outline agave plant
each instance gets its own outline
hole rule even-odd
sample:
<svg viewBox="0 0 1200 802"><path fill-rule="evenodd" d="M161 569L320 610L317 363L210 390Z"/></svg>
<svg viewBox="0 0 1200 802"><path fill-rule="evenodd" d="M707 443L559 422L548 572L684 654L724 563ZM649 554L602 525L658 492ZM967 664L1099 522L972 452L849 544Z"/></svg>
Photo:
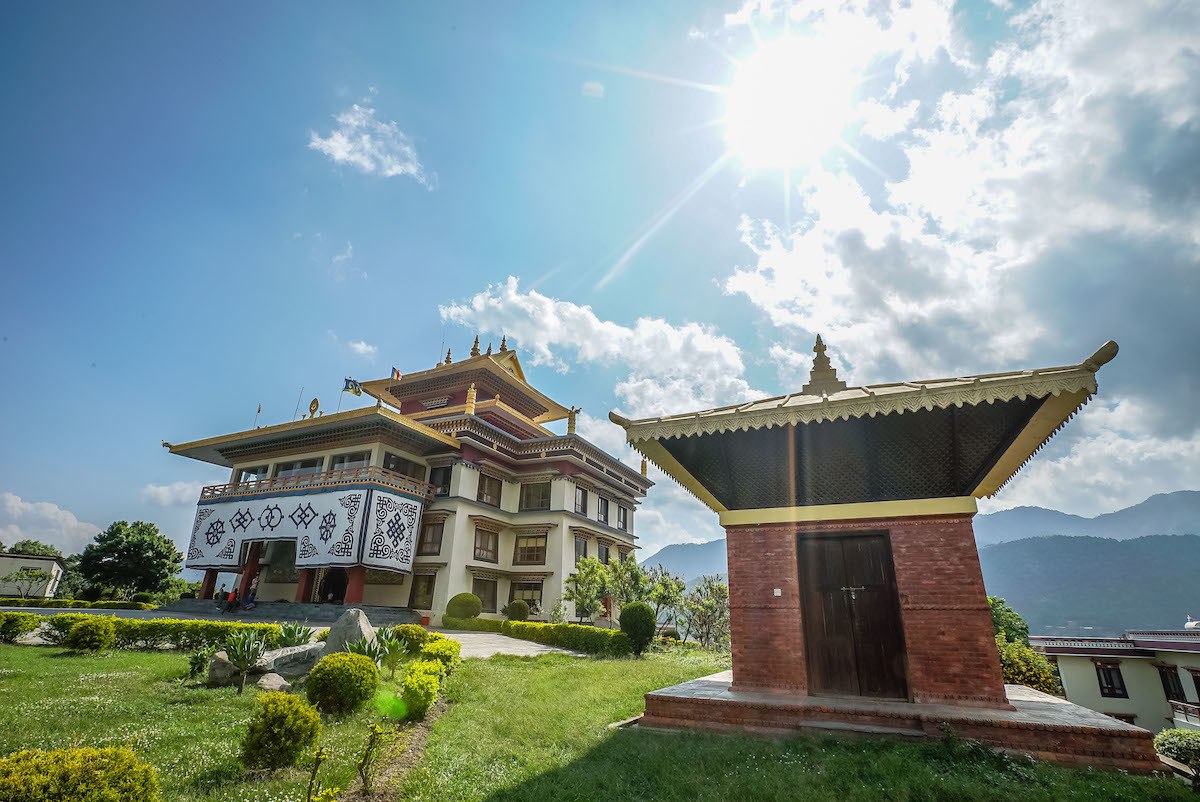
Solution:
<svg viewBox="0 0 1200 802"><path fill-rule="evenodd" d="M372 641L363 637L356 641L345 644L348 652L364 655L372 659L376 663L377 667L382 664L384 653L377 639Z"/></svg>
<svg viewBox="0 0 1200 802"><path fill-rule="evenodd" d="M265 643L255 630L243 630L229 635L225 643L225 650L229 661L240 673L238 689L238 694L242 695L248 673L265 652Z"/></svg>
<svg viewBox="0 0 1200 802"><path fill-rule="evenodd" d="M291 647L305 645L311 640L311 631L306 621L304 624L296 623L284 623L280 624L280 632L279 645L282 647Z"/></svg>
<svg viewBox="0 0 1200 802"><path fill-rule="evenodd" d="M386 666L390 672L390 679L394 679L396 670L407 654L408 650L408 644L406 640L390 632L385 635L381 628L376 642L381 652L381 666Z"/></svg>

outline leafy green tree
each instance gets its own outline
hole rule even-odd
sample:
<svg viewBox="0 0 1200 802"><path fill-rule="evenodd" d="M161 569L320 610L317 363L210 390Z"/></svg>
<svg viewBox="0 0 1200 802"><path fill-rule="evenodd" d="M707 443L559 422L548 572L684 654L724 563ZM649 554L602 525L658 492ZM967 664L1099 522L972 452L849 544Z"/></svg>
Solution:
<svg viewBox="0 0 1200 802"><path fill-rule="evenodd" d="M34 539L24 539L17 542L9 549L9 553L63 558L62 552L52 545L46 544Z"/></svg>
<svg viewBox="0 0 1200 802"><path fill-rule="evenodd" d="M608 574L606 566L595 557L584 557L577 563L575 572L567 578L564 598L574 604L577 617L580 622L596 615L601 607L601 601L606 589Z"/></svg>
<svg viewBox="0 0 1200 802"><path fill-rule="evenodd" d="M729 593L727 584L721 581L718 575L706 575L699 578L698 584L683 600L681 619L684 626L683 640L693 637L704 647L722 646L729 642L730 633Z"/></svg>
<svg viewBox="0 0 1200 802"><path fill-rule="evenodd" d="M1023 617L1018 613L1002 598L988 596L987 598L996 635L1009 642L1019 643L1029 646L1029 627Z"/></svg>
<svg viewBox="0 0 1200 802"><path fill-rule="evenodd" d="M659 633L666 626L667 621L673 621L683 603L684 593L686 589L686 583L682 578L672 575L664 566L660 565L648 571L649 587L647 602L653 606L655 620L658 624Z"/></svg>
<svg viewBox="0 0 1200 802"><path fill-rule="evenodd" d="M161 535L155 524L139 521L130 524L125 521L116 521L83 550L80 562L80 571L89 584L118 588L128 594L139 592L155 593L164 589L173 575L179 571L183 556L175 547L171 540Z"/></svg>
<svg viewBox="0 0 1200 802"><path fill-rule="evenodd" d="M1051 694L1057 694L1062 691L1053 667L1046 656L1031 649L1028 645L1015 641L1008 641L998 634L996 640L1002 671L1003 681L1008 684L1022 685Z"/></svg>
<svg viewBox="0 0 1200 802"><path fill-rule="evenodd" d="M63 559L63 573L55 592L55 598L64 599L76 599L81 597L87 586L79 567L81 556L77 554L73 554Z"/></svg>
<svg viewBox="0 0 1200 802"><path fill-rule="evenodd" d="M605 593L619 605L647 601L650 589L650 580L644 569L630 556L623 560L619 559L611 562L606 566Z"/></svg>

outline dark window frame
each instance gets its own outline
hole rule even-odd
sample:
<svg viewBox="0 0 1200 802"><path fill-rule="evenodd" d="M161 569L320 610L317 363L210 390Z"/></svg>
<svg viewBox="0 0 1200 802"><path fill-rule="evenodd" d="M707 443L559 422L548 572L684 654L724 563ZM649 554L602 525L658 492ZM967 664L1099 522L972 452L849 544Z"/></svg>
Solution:
<svg viewBox="0 0 1200 802"><path fill-rule="evenodd" d="M1107 698L1129 698L1127 688L1122 675L1119 663L1113 662L1094 662L1101 696Z"/></svg>
<svg viewBox="0 0 1200 802"><path fill-rule="evenodd" d="M424 610L432 610L433 600L436 584L436 573L432 574L414 574L410 588L409 602L407 606L411 609ZM416 594L419 579L423 585L427 579L429 585L428 590L428 606L418 605L418 602L425 601L425 598L417 598Z"/></svg>
<svg viewBox="0 0 1200 802"><path fill-rule="evenodd" d="M1194 684L1198 699L1200 699L1200 669L1192 668L1187 668Z"/></svg>
<svg viewBox="0 0 1200 802"><path fill-rule="evenodd" d="M587 489L577 485L575 489L574 509L577 514L587 515L588 504L587 503Z"/></svg>
<svg viewBox="0 0 1200 802"><path fill-rule="evenodd" d="M529 605L531 614L538 614L540 612L544 598L544 581L512 581L510 584L509 603L511 604L517 597L517 590L518 586L536 586L536 598L521 596ZM522 590L523 593L528 592L533 593L531 588L527 590Z"/></svg>
<svg viewBox="0 0 1200 802"><path fill-rule="evenodd" d="M549 510L551 503L551 483L548 481L543 482L521 483L520 489L519 509L522 511L529 510ZM527 491L536 488L540 489L544 487L545 490L544 495L544 507L539 497L539 503L537 506L530 504Z"/></svg>
<svg viewBox="0 0 1200 802"><path fill-rule="evenodd" d="M1179 674L1177 665L1155 665L1158 671L1164 694L1168 701L1187 702L1186 694L1183 688L1182 679Z"/></svg>
<svg viewBox="0 0 1200 802"><path fill-rule="evenodd" d="M617 528L622 531L628 531L628 509L622 505L618 505L617 510Z"/></svg>
<svg viewBox="0 0 1200 802"><path fill-rule="evenodd" d="M472 588L471 592L481 600L482 604L482 612L491 613L497 613L498 593L498 580L473 577L472 582ZM492 588L489 599L479 592L478 583L491 583Z"/></svg>
<svg viewBox="0 0 1200 802"><path fill-rule="evenodd" d="M575 538L575 563L577 566L581 559L585 559L588 555L588 541L587 537L577 536ZM580 546L581 542L583 547L581 555L580 551Z"/></svg>
<svg viewBox="0 0 1200 802"><path fill-rule="evenodd" d="M473 555L475 560L492 563L498 563L499 549L499 533L494 531L480 528L476 528L475 533ZM491 548L481 548L480 538L482 536L490 541ZM486 556L490 553L490 557Z"/></svg>
<svg viewBox="0 0 1200 802"><path fill-rule="evenodd" d="M429 476L429 483L435 487L435 497L444 497L449 496L452 474L452 466L438 466L430 469ZM439 480L444 471L445 481L443 485Z"/></svg>
<svg viewBox="0 0 1200 802"><path fill-rule="evenodd" d="M528 534L526 535L517 535L514 541L514 548L513 565L544 565L546 560L546 554L548 539L547 534ZM540 547L536 545L523 545L521 541L540 541Z"/></svg>
<svg viewBox="0 0 1200 802"><path fill-rule="evenodd" d="M611 559L611 550L609 545L605 543L598 543L597 558L605 565L609 564Z"/></svg>
<svg viewBox="0 0 1200 802"><path fill-rule="evenodd" d="M498 508L501 506L504 481L500 479L486 474L480 473L477 491L477 496L476 500L484 504ZM491 487L495 487L494 502L487 500L493 495L486 490Z"/></svg>
<svg viewBox="0 0 1200 802"><path fill-rule="evenodd" d="M329 472L341 471L370 466L372 458L372 452L369 450L361 450L357 451L350 451L329 455ZM345 464L352 461L357 464L351 465ZM349 458L357 458L352 460Z"/></svg>
<svg viewBox="0 0 1200 802"><path fill-rule="evenodd" d="M1105 715L1131 725L1135 725L1137 716L1132 713L1124 713L1106 712Z"/></svg>
<svg viewBox="0 0 1200 802"><path fill-rule="evenodd" d="M422 525L416 553L417 556L439 556L444 538L444 531L445 519L425 522ZM435 526L437 530L436 541L436 549L430 545L433 539L428 537L426 533L433 529Z"/></svg>
<svg viewBox="0 0 1200 802"><path fill-rule="evenodd" d="M416 481L425 481L428 473L427 467L415 461L394 452L384 451L383 469L406 476ZM389 459L393 461L392 466L389 468Z"/></svg>
<svg viewBox="0 0 1200 802"><path fill-rule="evenodd" d="M299 460L292 460L275 463L272 467L272 474L273 478L296 478L315 475L325 471L325 457L318 457ZM281 476L281 469L285 466L306 466L303 468L298 468L288 467L287 470L304 470L304 473L291 473L286 476ZM315 470L306 470L305 468L315 468ZM316 463L307 466L306 463Z"/></svg>
<svg viewBox="0 0 1200 802"><path fill-rule="evenodd" d="M608 499L602 496L598 496L597 509L597 519L598 521L607 525L609 522L609 515L610 503Z"/></svg>

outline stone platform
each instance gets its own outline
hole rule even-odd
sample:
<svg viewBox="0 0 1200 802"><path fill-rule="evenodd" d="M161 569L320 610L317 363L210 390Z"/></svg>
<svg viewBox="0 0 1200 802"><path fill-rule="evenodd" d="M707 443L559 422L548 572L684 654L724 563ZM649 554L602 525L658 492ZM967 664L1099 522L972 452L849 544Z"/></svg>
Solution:
<svg viewBox="0 0 1200 802"><path fill-rule="evenodd" d="M771 734L794 732L811 734L877 736L917 739L940 736L940 726L947 723L960 737L980 741L995 748L1063 765L1100 767L1142 773L1165 770L1154 750L1151 732L1044 693L1016 685L1004 685L1011 710L960 707L865 698L820 697L777 691L731 690L732 671L726 671L646 694L646 712L637 726L650 728L748 731Z"/></svg>
<svg viewBox="0 0 1200 802"><path fill-rule="evenodd" d="M322 604L286 602L261 602L249 611L241 610L222 616L231 620L308 622L314 625L332 623L348 609L356 608L364 611L373 626L421 623L421 614L408 608L361 605ZM192 599L180 599L159 609L168 613L209 617L219 613L218 603L212 600Z"/></svg>

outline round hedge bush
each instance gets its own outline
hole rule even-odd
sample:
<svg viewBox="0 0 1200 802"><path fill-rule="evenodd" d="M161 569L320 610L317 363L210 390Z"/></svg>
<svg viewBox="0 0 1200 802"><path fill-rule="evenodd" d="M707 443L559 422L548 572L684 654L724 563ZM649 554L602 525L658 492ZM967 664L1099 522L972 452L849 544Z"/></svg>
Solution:
<svg viewBox="0 0 1200 802"><path fill-rule="evenodd" d="M65 646L70 650L95 652L111 648L114 644L116 638L114 620L106 616L90 616L72 625L65 639Z"/></svg>
<svg viewBox="0 0 1200 802"><path fill-rule="evenodd" d="M0 759L0 798L8 802L51 802L57 800L77 802L159 802L161 798L155 768L142 761L127 747L67 748L55 750L23 750Z"/></svg>
<svg viewBox="0 0 1200 802"><path fill-rule="evenodd" d="M530 611L528 603L522 599L516 599L509 604L505 610L508 619L514 621L524 621L528 619Z"/></svg>
<svg viewBox="0 0 1200 802"><path fill-rule="evenodd" d="M259 695L257 706L242 744L242 762L249 768L278 769L293 765L320 735L322 724L317 709L297 696L282 692L267 692Z"/></svg>
<svg viewBox="0 0 1200 802"><path fill-rule="evenodd" d="M19 637L37 630L43 621L42 617L34 613L18 612L0 612L0 642L7 643L14 643Z"/></svg>
<svg viewBox="0 0 1200 802"><path fill-rule="evenodd" d="M450 599L447 605L446 613L455 618L468 619L477 617L482 611L482 600L477 596L467 591L456 595Z"/></svg>
<svg viewBox="0 0 1200 802"><path fill-rule="evenodd" d="M307 699L323 712L334 714L342 714L356 711L375 695L379 685L379 671L373 660L365 655L346 652L341 652L324 656L312 669L305 684Z"/></svg>
<svg viewBox="0 0 1200 802"><path fill-rule="evenodd" d="M134 593L130 598L130 601L136 603L145 603L150 604L154 602L155 598L152 594L144 592Z"/></svg>
<svg viewBox="0 0 1200 802"><path fill-rule="evenodd" d="M1190 730L1179 728L1169 728L1161 731L1154 737L1154 745L1157 752L1165 756L1184 764L1195 771L1200 771L1200 730Z"/></svg>
<svg viewBox="0 0 1200 802"><path fill-rule="evenodd" d="M641 655L653 640L656 624L653 610L649 605L643 602L634 602L622 606L619 618L620 629L628 636L632 648L635 655Z"/></svg>

